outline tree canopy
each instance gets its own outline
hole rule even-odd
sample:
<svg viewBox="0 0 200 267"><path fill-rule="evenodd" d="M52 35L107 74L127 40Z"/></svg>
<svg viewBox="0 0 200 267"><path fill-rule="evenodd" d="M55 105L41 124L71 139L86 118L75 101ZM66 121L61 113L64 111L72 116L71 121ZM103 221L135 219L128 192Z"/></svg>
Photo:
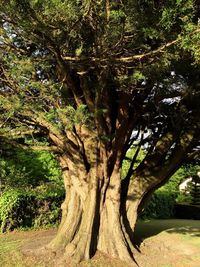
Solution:
<svg viewBox="0 0 200 267"><path fill-rule="evenodd" d="M117 142L116 125L117 119L125 130L127 122L133 121L125 141L129 142L133 131L139 129L158 132L163 132L174 125L181 124L188 126L194 116L194 111L190 114L191 109L198 110L198 40L199 36L198 19L198 12L191 1L167 1L167 5L159 1L130 1L126 4L120 1L99 1L95 3L88 1L26 1L2 1L1 8L1 88L2 130L7 137L11 135L15 137L35 135L46 135L51 127L52 139L57 135L63 135L63 130L71 130L75 124L86 124L93 128L100 124L99 133L105 142ZM120 122L119 111L123 104L126 109L122 115L123 123Z"/></svg>
<svg viewBox="0 0 200 267"><path fill-rule="evenodd" d="M98 249L126 261L133 260L132 233L137 216L152 192L168 180L174 172L186 162L199 156L200 109L199 102L200 98L199 67L200 54L199 49L200 32L199 23L200 8L197 1L189 0L164 1L152 0L123 1L101 0L53 0L49 1L33 0L2 0L0 4L0 122L1 126L0 135L1 142L38 150L50 150L57 154L63 170L66 192L66 199L63 206L63 217L57 238L51 243L50 248L65 247L66 253L78 260L90 257ZM130 166L126 176L121 179L121 166L131 145L136 147L135 153L129 158ZM135 164L142 146L146 151L140 164Z"/></svg>

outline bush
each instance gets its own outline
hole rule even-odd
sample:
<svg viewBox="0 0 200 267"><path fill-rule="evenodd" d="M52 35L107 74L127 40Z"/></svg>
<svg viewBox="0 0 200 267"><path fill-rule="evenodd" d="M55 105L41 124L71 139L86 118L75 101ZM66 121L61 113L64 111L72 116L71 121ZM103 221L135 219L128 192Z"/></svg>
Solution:
<svg viewBox="0 0 200 267"><path fill-rule="evenodd" d="M0 157L0 170L1 168L0 177L0 232L11 231L17 228L38 227L55 224L59 221L61 212L60 207L64 197L64 186L61 171L56 160L51 153L41 151L37 152L31 151L25 151L16 149L9 152L5 153L4 157Z"/></svg>
<svg viewBox="0 0 200 267"><path fill-rule="evenodd" d="M191 203L192 199L191 195L188 193L184 193L180 192L177 197L176 202L179 203Z"/></svg>
<svg viewBox="0 0 200 267"><path fill-rule="evenodd" d="M175 213L175 208L177 193L175 192L166 191L162 190L158 190L153 194L151 199L142 213L141 216L142 219L150 218L165 219L174 217Z"/></svg>
<svg viewBox="0 0 200 267"><path fill-rule="evenodd" d="M11 189L11 190L4 192L0 199L0 222L1 232L11 231L17 228L37 227L53 225L59 222L61 215L61 211L60 207L64 197L64 195L54 196L49 196L47 195L42 197L39 195L36 196L34 192L24 192L17 190Z"/></svg>
<svg viewBox="0 0 200 267"><path fill-rule="evenodd" d="M61 187L63 187L62 173L59 167L58 163L51 153L44 151L28 151L14 150L12 156L8 157L9 156L0 157L0 167L1 171L0 173L1 193L9 188L14 188L14 189L18 188L22 189L23 188L34 188L42 184L45 184L50 182L54 182Z"/></svg>
<svg viewBox="0 0 200 267"><path fill-rule="evenodd" d="M45 199L40 199L36 198L35 201L35 215L32 221L32 227L36 228L41 227L54 225L58 224L61 218L61 204L63 201L63 197L54 197L50 196Z"/></svg>
<svg viewBox="0 0 200 267"><path fill-rule="evenodd" d="M0 214L1 232L4 232L8 230L13 230L13 229L21 226L22 225L30 225L30 212L27 212L28 209L32 209L33 205L32 204L32 197L27 194L18 190L11 189L11 190L4 192L0 199Z"/></svg>

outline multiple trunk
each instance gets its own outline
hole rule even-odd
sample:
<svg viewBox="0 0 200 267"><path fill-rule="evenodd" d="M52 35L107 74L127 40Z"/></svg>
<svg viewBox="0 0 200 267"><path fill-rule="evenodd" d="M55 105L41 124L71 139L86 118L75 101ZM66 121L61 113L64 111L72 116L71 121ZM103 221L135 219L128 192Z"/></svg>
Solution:
<svg viewBox="0 0 200 267"><path fill-rule="evenodd" d="M97 250L129 263L134 264L134 247L133 232L139 208L141 210L150 193L163 182L170 177L173 172L180 166L192 135L188 135L184 144L178 146L175 151L162 166L158 168L156 155L150 160L147 156L145 162L141 163L148 166L142 168L138 167L134 177L128 183L128 190L122 194L121 164L117 159L111 173L109 169L110 166L107 154L109 153L97 142L91 142L85 143L85 148L90 149L85 152L90 161L86 164L82 157L75 153L73 158L69 158L66 154L60 157L60 161L63 171L66 194L66 198L62 206L62 220L56 238L48 245L51 249L56 250L63 249L67 257L71 257L78 262L82 260L91 258ZM165 137L165 150L174 141L171 135L167 140ZM157 147L157 152L160 152L159 147Z"/></svg>
<svg viewBox="0 0 200 267"><path fill-rule="evenodd" d="M100 156L97 147L94 151L90 151L90 156L93 152L93 157L96 153L96 159L91 157L97 161L90 162L91 166L88 172L80 162L75 164L66 156L62 156L60 160L63 170L66 193L66 197L62 207L62 219L56 238L48 245L53 250L64 249L67 257L71 257L78 262L82 260L91 258L97 250L110 255L115 258L119 258L124 261L129 262L133 261L133 247L130 234L126 229L124 216L122 211L121 198L121 174L120 167L116 164L110 176L108 178L108 167L106 164L106 159Z"/></svg>
<svg viewBox="0 0 200 267"><path fill-rule="evenodd" d="M74 151L73 158L62 154L60 161L63 171L64 181L66 192L66 197L62 207L62 220L56 237L48 246L54 250L64 250L66 257L71 257L77 262L82 260L91 258L97 250L124 261L130 263L134 264L134 246L133 233L135 224L137 219L138 211L142 209L146 200L152 192L169 178L181 164L194 135L191 130L189 134L184 134L180 140L179 144L175 146L174 151L165 163L158 165L159 155L170 147L173 142L173 135L164 136L162 141L155 148L155 152L150 156L146 156L144 161L140 164L131 180L127 181L127 190L124 191L124 181L121 180L121 163L116 159L111 172L108 153L102 145L93 138L84 142L84 151L87 163L80 151Z"/></svg>
<svg viewBox="0 0 200 267"><path fill-rule="evenodd" d="M136 7L131 5L129 10L128 6L118 3L111 3L107 0L105 9L94 1L79 1L73 12L80 8L81 13L84 9L81 2L94 2L78 21L75 15L65 21L61 15L60 21L63 26L59 29L59 23L55 20L48 19L45 9L38 5L39 16L34 11L35 5L16 5L16 12L12 13L8 4L3 15L2 29L4 34L2 50L5 57L1 63L2 96L7 95L8 101L1 108L7 115L2 117L3 125L8 123L5 136L10 132L13 139L35 134L48 135L52 151L59 153L64 179L66 198L62 206L62 220L56 237L48 246L55 250L64 249L67 256L71 256L77 261L90 258L98 249L124 261L134 263L133 232L137 216L154 190L163 184L181 165L191 147L195 134L198 141L199 115L198 101L199 72L188 76L186 80L192 79L191 87L184 89L178 83L182 83L184 88L187 81L183 82L184 70L182 75L176 74L169 78L170 66L163 83L159 81L166 68L158 68L163 62L162 57L157 57L161 52L179 42L179 38L171 42L171 34L164 35L167 39L159 40L155 50L149 51L149 38L140 38L140 31L135 35L135 28L141 21L131 26L132 14L134 19L143 18L142 14L149 13L150 6L141 6L142 13L138 12ZM137 157L133 157L130 169L126 178L122 182L121 175L121 167L127 151L142 136L138 151L142 145L145 130L153 135L145 140L151 147L141 164L133 171L134 161ZM19 63L22 80L8 72ZM177 97L183 99L171 105L164 105L165 100L172 98ZM30 71L22 68L27 59L29 63L33 59L34 64L29 66ZM110 9L116 13L119 8L119 18L111 17ZM18 58L14 64L9 64L9 52L12 58ZM187 55L183 60L184 64L192 65ZM11 33L16 28L16 37L10 38ZM37 82L41 82L40 90L37 89ZM127 13L127 26L123 15ZM108 38L113 27L115 33ZM197 80L196 84L192 82L196 74ZM167 80L169 84L169 90L165 89ZM139 51L139 55L132 55L134 51ZM28 132L20 132L28 126ZM147 45L148 51L141 53ZM47 13L54 7L48 6ZM16 1L6 1L15 5ZM8 46L5 35L10 40ZM81 56L76 55L81 48ZM10 116L10 106L14 112ZM16 41L18 32L21 37ZM173 89L177 81L177 90ZM153 64L151 71L148 64ZM141 80L143 73L146 78ZM21 109L21 103L26 106ZM85 106L88 114L84 113ZM97 9L101 13L97 16ZM120 38L116 39L116 32ZM50 85L56 83L55 88ZM14 102L17 107L13 109ZM155 24L157 29L157 18ZM67 106L73 108L68 110ZM134 136L135 131L139 132Z"/></svg>

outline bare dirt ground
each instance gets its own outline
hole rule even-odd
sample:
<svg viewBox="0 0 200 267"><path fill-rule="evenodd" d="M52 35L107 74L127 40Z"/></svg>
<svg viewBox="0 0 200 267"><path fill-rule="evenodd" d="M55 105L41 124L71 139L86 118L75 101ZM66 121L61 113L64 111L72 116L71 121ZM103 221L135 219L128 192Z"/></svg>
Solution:
<svg viewBox="0 0 200 267"><path fill-rule="evenodd" d="M154 220L156 221L143 222L139 222L136 229L136 238L138 242L138 247L141 252L136 254L136 261L140 267L200 267L200 221L174 220ZM80 264L74 264L69 260L66 262L60 260L60 255L40 249L47 244L53 238L56 233L56 229L50 229L48 230L43 230L23 232L14 232L0 235L0 267L75 267L128 267L128 265L116 260L110 258L99 253L90 261L86 261Z"/></svg>

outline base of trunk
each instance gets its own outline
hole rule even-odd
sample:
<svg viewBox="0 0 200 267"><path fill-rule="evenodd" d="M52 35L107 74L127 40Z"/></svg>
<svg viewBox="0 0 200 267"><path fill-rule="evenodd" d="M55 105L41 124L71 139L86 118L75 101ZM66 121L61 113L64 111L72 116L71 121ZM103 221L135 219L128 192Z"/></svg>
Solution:
<svg viewBox="0 0 200 267"><path fill-rule="evenodd" d="M76 200L76 208L73 208L69 214L62 220L61 225L55 238L49 245L48 248L58 254L60 250L64 250L64 259L72 258L77 263L83 260L87 260L94 256L97 251L104 254L132 265L137 265L132 254L136 252L123 223L122 216L119 211L119 203L112 198L108 198L102 207L100 207L98 195L94 192L99 192L95 190L88 197L83 208L81 203Z"/></svg>

